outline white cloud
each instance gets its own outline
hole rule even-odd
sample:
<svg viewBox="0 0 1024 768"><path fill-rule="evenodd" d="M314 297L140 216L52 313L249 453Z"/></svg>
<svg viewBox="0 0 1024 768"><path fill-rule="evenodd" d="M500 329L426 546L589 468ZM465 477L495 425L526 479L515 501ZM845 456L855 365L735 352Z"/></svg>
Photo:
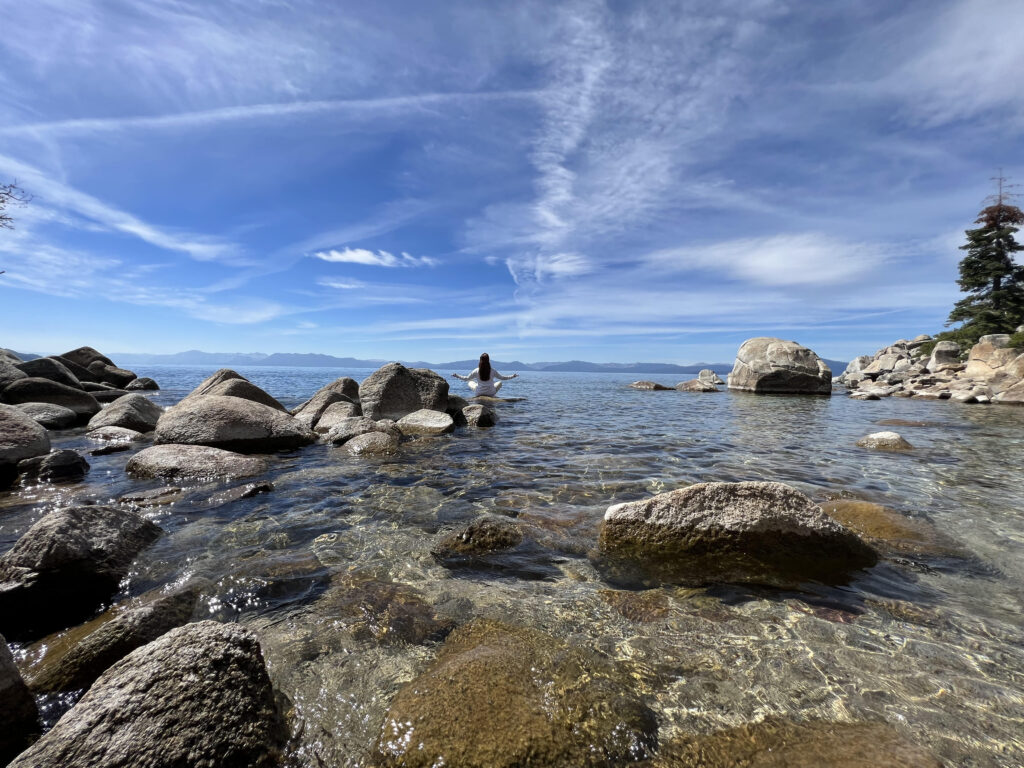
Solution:
<svg viewBox="0 0 1024 768"><path fill-rule="evenodd" d="M641 260L646 266L663 273L703 270L717 272L745 282L766 286L801 286L842 284L868 276L886 261L886 251L881 245L866 243L852 243L818 233L798 233L755 238L744 238L702 246L690 246L662 250L649 254Z"/></svg>
<svg viewBox="0 0 1024 768"><path fill-rule="evenodd" d="M314 257L330 263L350 263L391 268L406 267L436 266L439 262L435 259L430 257L415 257L406 252L402 252L398 255L382 250L373 251L365 249L347 247L342 250L333 249L314 253Z"/></svg>
<svg viewBox="0 0 1024 768"><path fill-rule="evenodd" d="M367 285L364 282L352 279L338 279L322 278L317 281L319 285L330 288L341 290L355 290L363 288Z"/></svg>

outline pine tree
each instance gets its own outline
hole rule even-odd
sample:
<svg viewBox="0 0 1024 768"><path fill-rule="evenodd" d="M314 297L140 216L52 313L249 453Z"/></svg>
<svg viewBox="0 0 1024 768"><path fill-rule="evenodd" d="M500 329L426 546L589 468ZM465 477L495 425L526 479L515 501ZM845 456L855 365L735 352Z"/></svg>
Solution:
<svg viewBox="0 0 1024 768"><path fill-rule="evenodd" d="M1012 333L1016 327L1024 323L1024 267L1015 263L1013 254L1024 249L1014 238L1020 224L1024 223L1024 211L1008 202L1014 197L1009 191L1012 187L1001 174L993 180L999 185L997 193L984 201L987 205L975 221L981 227L966 231L967 243L959 248L968 254L960 261L958 285L968 296L957 302L949 316L949 324L963 322L962 326L949 335L964 343L974 344L983 335L997 333Z"/></svg>

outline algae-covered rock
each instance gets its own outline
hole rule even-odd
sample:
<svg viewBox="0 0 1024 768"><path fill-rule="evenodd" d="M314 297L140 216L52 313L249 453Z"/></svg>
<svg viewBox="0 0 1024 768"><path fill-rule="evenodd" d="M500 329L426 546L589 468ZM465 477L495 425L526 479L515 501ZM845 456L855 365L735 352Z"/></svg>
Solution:
<svg viewBox="0 0 1024 768"><path fill-rule="evenodd" d="M433 556L442 562L483 556L491 552L506 550L517 546L523 541L523 534L519 525L510 520L495 516L484 516L474 520L465 527L444 536L432 550Z"/></svg>
<svg viewBox="0 0 1024 768"><path fill-rule="evenodd" d="M658 495L646 500L612 506L606 511L600 537L601 564L611 580L644 584L680 583L697 585L724 582L792 586L808 580L842 584L854 570L872 565L878 560L874 551L853 533L828 516L809 497L781 483L747 482L739 483L704 483Z"/></svg>
<svg viewBox="0 0 1024 768"><path fill-rule="evenodd" d="M915 744L887 725L878 723L832 723L820 721L797 723L774 719L707 734L685 736L663 745L657 758L650 762L651 768L942 768L940 761L923 748Z"/></svg>
<svg viewBox="0 0 1024 768"><path fill-rule="evenodd" d="M512 768L522 766L615 766L647 758L656 744L657 719L632 687L630 675L616 663L590 649L571 646L544 632L480 618L453 631L428 669L398 692L385 719L378 745L383 765L422 768L443 765L464 768Z"/></svg>

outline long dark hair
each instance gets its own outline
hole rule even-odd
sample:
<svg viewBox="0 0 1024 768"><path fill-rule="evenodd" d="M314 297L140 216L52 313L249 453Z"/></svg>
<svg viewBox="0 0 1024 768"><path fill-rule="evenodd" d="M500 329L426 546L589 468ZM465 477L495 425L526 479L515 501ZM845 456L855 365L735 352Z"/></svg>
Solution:
<svg viewBox="0 0 1024 768"><path fill-rule="evenodd" d="M488 353L481 353L479 360L478 369L479 379L482 381L488 381L491 377L491 367Z"/></svg>

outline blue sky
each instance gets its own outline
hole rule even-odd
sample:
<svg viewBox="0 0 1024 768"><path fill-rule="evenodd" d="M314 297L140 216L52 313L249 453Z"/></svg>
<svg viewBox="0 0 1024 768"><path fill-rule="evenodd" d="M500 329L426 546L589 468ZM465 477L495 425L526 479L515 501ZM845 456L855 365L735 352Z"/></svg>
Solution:
<svg viewBox="0 0 1024 768"><path fill-rule="evenodd" d="M827 357L850 358L903 337L940 330L956 294L957 249L999 167L1020 180L1024 95L1024 4L1020 0L824 3L814 0L726 0L722 2L292 2L288 0L0 1L0 181L17 179L35 200L15 210L17 229L0 235L0 346L49 354L86 343L110 352L287 351L440 361L474 356L485 349L496 359L690 362L729 360L746 337L771 334L802 342Z"/></svg>

